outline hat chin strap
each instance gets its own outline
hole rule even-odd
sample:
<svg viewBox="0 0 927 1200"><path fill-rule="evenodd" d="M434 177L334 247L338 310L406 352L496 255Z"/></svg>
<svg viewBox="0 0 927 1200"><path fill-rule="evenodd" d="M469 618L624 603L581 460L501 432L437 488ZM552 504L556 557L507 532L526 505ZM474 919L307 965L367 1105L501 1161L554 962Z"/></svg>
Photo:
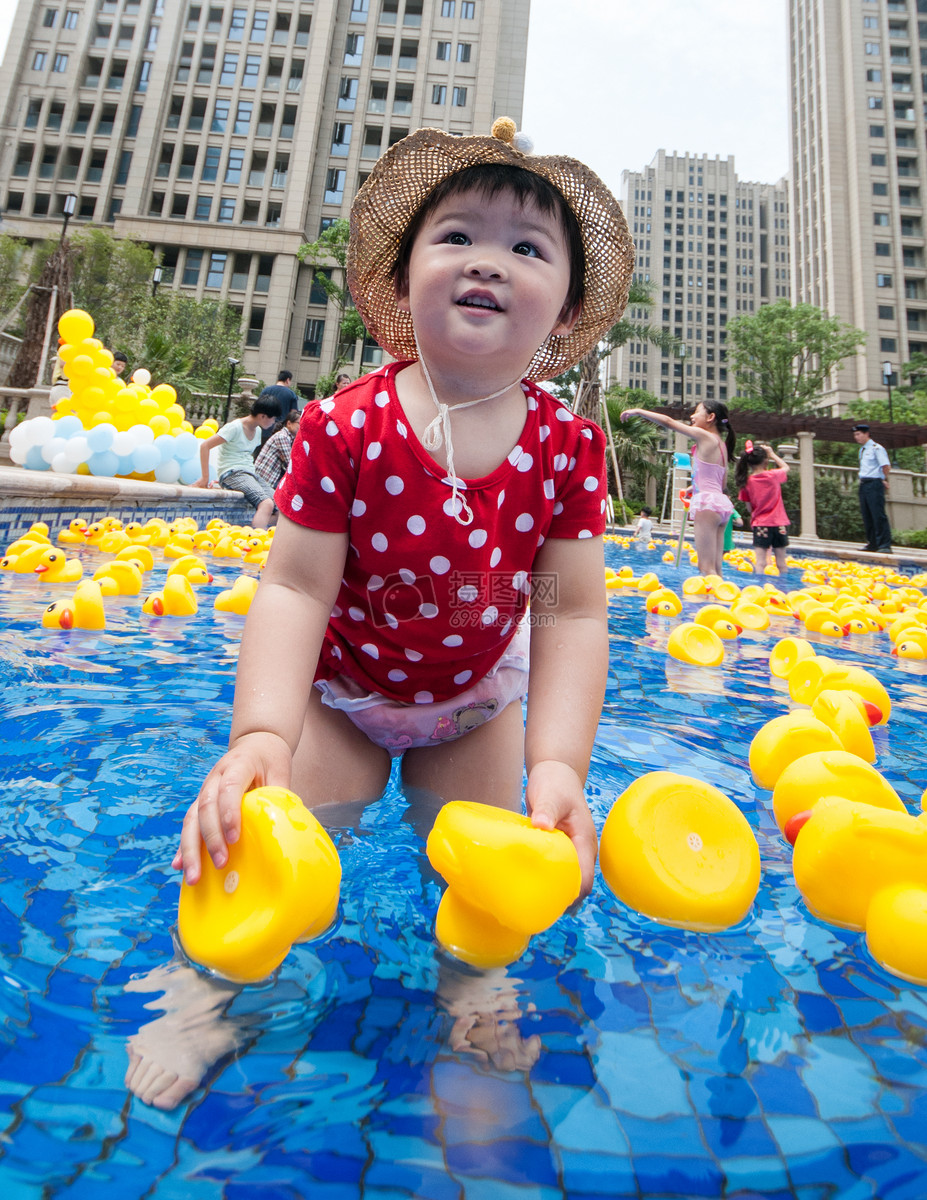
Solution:
<svg viewBox="0 0 927 1200"><path fill-rule="evenodd" d="M463 526L469 526L474 521L474 515L466 499L459 491L467 485L456 475L450 417L452 407L456 410L468 408L499 397L519 383L520 379L514 381L488 396L450 406L438 399L432 379L423 356L416 331L413 329L418 358L429 391L438 413L426 427L421 438L422 446L431 453L446 446L447 474L452 486L451 508L454 519Z"/></svg>

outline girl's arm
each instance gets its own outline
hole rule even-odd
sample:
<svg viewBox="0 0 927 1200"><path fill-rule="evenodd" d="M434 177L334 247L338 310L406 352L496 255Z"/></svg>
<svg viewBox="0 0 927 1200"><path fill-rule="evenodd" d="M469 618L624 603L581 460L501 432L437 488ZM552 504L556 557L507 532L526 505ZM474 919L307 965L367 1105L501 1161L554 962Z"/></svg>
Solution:
<svg viewBox="0 0 927 1200"><path fill-rule="evenodd" d="M289 786L292 756L301 734L323 637L339 590L347 551L348 535L307 529L281 515L261 582L249 612L242 639L236 681L229 750L210 771L184 821L181 844L173 864L192 884L200 878L200 838L218 868L227 862L227 843L238 841L242 793L254 786Z"/></svg>
<svg viewBox="0 0 927 1200"><path fill-rule="evenodd" d="M582 896L592 888L597 846L596 831L583 793L594 739L604 697L608 663L608 649L603 539L552 539L545 541L534 562L529 692L526 730L527 808L535 827L564 830L575 844L582 872Z"/></svg>
<svg viewBox="0 0 927 1200"><path fill-rule="evenodd" d="M703 461L713 463L722 461L718 447L720 435L708 429L701 429L652 411L638 408L621 411L620 418L622 422L634 416L682 435L696 443L699 454Z"/></svg>
<svg viewBox="0 0 927 1200"><path fill-rule="evenodd" d="M226 439L217 434L201 441L200 452L201 476L192 486L197 487L208 487L209 479L209 454L212 449L217 446L225 443Z"/></svg>
<svg viewBox="0 0 927 1200"><path fill-rule="evenodd" d="M789 471L789 464L779 456L770 445L766 443L761 443L762 447L772 459L775 463L777 468L784 470L787 472Z"/></svg>

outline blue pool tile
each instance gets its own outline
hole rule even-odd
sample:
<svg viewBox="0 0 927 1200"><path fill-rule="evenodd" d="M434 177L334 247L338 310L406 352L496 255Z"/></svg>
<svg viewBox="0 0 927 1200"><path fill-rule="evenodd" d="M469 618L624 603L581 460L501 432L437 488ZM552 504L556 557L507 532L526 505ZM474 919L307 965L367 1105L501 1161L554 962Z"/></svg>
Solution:
<svg viewBox="0 0 927 1200"><path fill-rule="evenodd" d="M501 1139L479 1144L461 1143L447 1146L448 1169L455 1175L481 1177L511 1184L531 1184L541 1186L554 1186L557 1182L557 1173L546 1145L528 1142Z"/></svg>
<svg viewBox="0 0 927 1200"><path fill-rule="evenodd" d="M841 1012L829 997L799 991L794 998L804 1026L809 1034L832 1031L840 1028L842 1024Z"/></svg>
<svg viewBox="0 0 927 1200"><path fill-rule="evenodd" d="M770 1064L757 1064L750 1072L750 1083L756 1094L765 1113L817 1117L817 1112L813 1098L798 1073L799 1060L793 1060L788 1065Z"/></svg>
<svg viewBox="0 0 927 1200"><path fill-rule="evenodd" d="M461 1190L458 1194L461 1200L564 1200L564 1195L559 1187L531 1185L524 1186L510 1185L497 1180L466 1179L461 1181ZM402 1200L408 1200L407 1196Z"/></svg>
<svg viewBox="0 0 927 1200"><path fill-rule="evenodd" d="M825 1119L865 1116L875 1110L880 1089L871 1062L865 1054L846 1038L818 1035L808 1050L806 1063L801 1072L803 1081L815 1098L819 1113Z"/></svg>
<svg viewBox="0 0 927 1200"><path fill-rule="evenodd" d="M726 1118L716 1119L704 1116L700 1120L702 1134L709 1149L719 1158L731 1155L754 1157L764 1155L776 1154L777 1147L766 1126L760 1119L739 1120Z"/></svg>
<svg viewBox="0 0 927 1200"><path fill-rule="evenodd" d="M532 1071L532 1078L548 1083L562 1083L584 1090L594 1086L595 1076L592 1064L585 1053L552 1053L548 1050L540 1056Z"/></svg>
<svg viewBox="0 0 927 1200"><path fill-rule="evenodd" d="M375 1157L365 1172L363 1182L363 1196L385 1194L388 1189L397 1197L414 1196L423 1200L459 1200L460 1185L449 1177L443 1162L432 1164L413 1164Z"/></svg>
<svg viewBox="0 0 927 1200"><path fill-rule="evenodd" d="M777 1193L783 1196L791 1196L790 1183L786 1164L777 1157L744 1157L724 1158L722 1165L726 1185L725 1196L735 1197L739 1200L745 1200L749 1197L766 1198Z"/></svg>
<svg viewBox="0 0 927 1200"><path fill-rule="evenodd" d="M716 1197L722 1194L724 1179L722 1171L713 1160L692 1158L688 1159L674 1159L662 1156L646 1156L634 1155L633 1162L641 1193L659 1195L666 1193L694 1200L698 1197Z"/></svg>
<svg viewBox="0 0 927 1200"><path fill-rule="evenodd" d="M747 1080L739 1076L726 1076L693 1071L688 1084L688 1091L695 1112L717 1118L744 1119L757 1110L759 1104L757 1094Z"/></svg>
<svg viewBox="0 0 927 1200"><path fill-rule="evenodd" d="M612 1105L622 1111L643 1117L652 1118L688 1112L689 1105L684 1082L678 1067L662 1053L653 1034L642 1031L624 1034L609 1033L602 1031L594 1059L596 1074Z"/></svg>
<svg viewBox="0 0 927 1200"><path fill-rule="evenodd" d="M828 1184L832 1190L829 1195L840 1196L856 1183L858 1178L850 1170L847 1165L844 1152L842 1148L813 1154L799 1154L788 1157L789 1174L795 1186Z"/></svg>
<svg viewBox="0 0 927 1200"><path fill-rule="evenodd" d="M795 1156L829 1150L841 1144L839 1138L830 1126L820 1121L808 1120L802 1117L778 1116L767 1116L766 1123L781 1152L787 1159Z"/></svg>
<svg viewBox="0 0 927 1200"><path fill-rule="evenodd" d="M629 1143L616 1114L604 1101L600 1092L578 1092L574 1089L562 1086L541 1084L532 1082L532 1093L535 1103L539 1106L556 1145L565 1150L614 1154L628 1152Z"/></svg>
<svg viewBox="0 0 927 1200"><path fill-rule="evenodd" d="M562 1149L560 1157L563 1184L568 1196L583 1195L607 1198L635 1197L639 1194L634 1166L630 1158L618 1154L590 1153Z"/></svg>
<svg viewBox="0 0 927 1200"><path fill-rule="evenodd" d="M625 1114L620 1121L630 1146L630 1152L634 1157L661 1154L698 1158L705 1155L705 1147L702 1142L698 1124L688 1117L676 1117L657 1119L646 1119Z"/></svg>

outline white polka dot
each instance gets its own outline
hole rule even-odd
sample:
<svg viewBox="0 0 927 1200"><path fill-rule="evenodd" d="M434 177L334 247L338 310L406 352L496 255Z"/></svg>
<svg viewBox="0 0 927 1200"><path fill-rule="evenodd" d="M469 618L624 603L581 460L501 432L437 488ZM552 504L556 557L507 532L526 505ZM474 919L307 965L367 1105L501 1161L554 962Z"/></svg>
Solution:
<svg viewBox="0 0 927 1200"><path fill-rule="evenodd" d="M415 572L407 568L399 568L399 574L402 582L408 585L414 584L416 580L416 576Z"/></svg>
<svg viewBox="0 0 927 1200"><path fill-rule="evenodd" d="M478 590L475 585L468 584L460 587L457 592L457 596L462 602L469 603L473 602L478 597Z"/></svg>
<svg viewBox="0 0 927 1200"><path fill-rule="evenodd" d="M292 474L292 456L290 461L287 465L286 471L288 474Z"/></svg>
<svg viewBox="0 0 927 1200"><path fill-rule="evenodd" d="M528 585L528 574L524 571L517 571L512 579L512 585L515 590L529 590Z"/></svg>
<svg viewBox="0 0 927 1200"><path fill-rule="evenodd" d="M418 611L423 618L432 619L438 615L438 610L437 606L429 602L424 602L419 606Z"/></svg>
<svg viewBox="0 0 927 1200"><path fill-rule="evenodd" d="M585 529L580 531L577 536L580 539L584 539L591 538L595 535L590 531Z"/></svg>
<svg viewBox="0 0 927 1200"><path fill-rule="evenodd" d="M545 479L543 485L544 496L548 499L553 499L555 494L554 483L552 479Z"/></svg>
<svg viewBox="0 0 927 1200"><path fill-rule="evenodd" d="M526 532L532 529L534 525L534 518L529 512L519 514L515 521L515 528L520 532Z"/></svg>
<svg viewBox="0 0 927 1200"><path fill-rule="evenodd" d="M410 661L415 662L421 661L423 656L422 653L411 649L405 649L404 654Z"/></svg>
<svg viewBox="0 0 927 1200"><path fill-rule="evenodd" d="M490 605L481 613L481 620L482 624L487 625L493 624L498 619L499 613L498 609L495 605Z"/></svg>
<svg viewBox="0 0 927 1200"><path fill-rule="evenodd" d="M384 486L388 493L395 496L400 494L404 488L404 481L398 476L392 475L387 478Z"/></svg>
<svg viewBox="0 0 927 1200"><path fill-rule="evenodd" d="M500 630L500 639L506 635L507 635L513 623L511 618L507 618Z"/></svg>
<svg viewBox="0 0 927 1200"><path fill-rule="evenodd" d="M380 455L382 447L380 442L374 441L367 446L366 453L367 459L371 461L376 460Z"/></svg>
<svg viewBox="0 0 927 1200"><path fill-rule="evenodd" d="M383 408L389 404L389 395L387 391L382 391L375 396L375 404L379 407Z"/></svg>
<svg viewBox="0 0 927 1200"><path fill-rule="evenodd" d="M507 457L509 462L513 465L518 463L523 453L523 448L517 444L516 445Z"/></svg>
<svg viewBox="0 0 927 1200"><path fill-rule="evenodd" d="M371 539L371 544L374 549L381 552L385 551L388 547L388 538L381 532L377 532Z"/></svg>
<svg viewBox="0 0 927 1200"><path fill-rule="evenodd" d="M466 670L457 674L453 677L455 684L461 685L469 681L472 676L472 670Z"/></svg>
<svg viewBox="0 0 927 1200"><path fill-rule="evenodd" d="M604 513L606 510L606 500L602 499L600 503L600 513Z"/></svg>
<svg viewBox="0 0 927 1200"><path fill-rule="evenodd" d="M495 568L501 560L502 554L500 547L496 547L492 552L490 559L490 567Z"/></svg>
<svg viewBox="0 0 927 1200"><path fill-rule="evenodd" d="M563 503L558 501L554 506L552 511L554 515L560 515L563 511L564 508Z"/></svg>
<svg viewBox="0 0 927 1200"><path fill-rule="evenodd" d="M305 453L308 457L310 451L310 447L308 441L303 440L302 445Z"/></svg>
<svg viewBox="0 0 927 1200"><path fill-rule="evenodd" d="M445 514L452 517L460 513L463 507L463 501L459 495L456 499L452 496L445 501L442 507Z"/></svg>
<svg viewBox="0 0 927 1200"><path fill-rule="evenodd" d="M428 691L422 691L415 693L413 698L415 703L420 704L428 704L433 703L433 694Z"/></svg>
<svg viewBox="0 0 927 1200"><path fill-rule="evenodd" d="M332 646L331 651L332 655L340 660L342 656L342 652L338 646Z"/></svg>
<svg viewBox="0 0 927 1200"><path fill-rule="evenodd" d="M304 503L302 496L297 493L292 496L291 505L292 510L296 512L300 511Z"/></svg>
<svg viewBox="0 0 927 1200"><path fill-rule="evenodd" d="M319 403L320 410L326 414L332 412L335 406L335 401L331 398L326 398Z"/></svg>
<svg viewBox="0 0 927 1200"><path fill-rule="evenodd" d="M403 422L397 420L396 427L398 432L403 438L407 438L408 434L407 428Z"/></svg>
<svg viewBox="0 0 927 1200"><path fill-rule="evenodd" d="M390 629L394 629L398 628L399 622L397 618L390 613L384 611L383 617Z"/></svg>
<svg viewBox="0 0 927 1200"><path fill-rule="evenodd" d="M352 517L358 517L363 515L366 511L366 503L359 499L355 499L352 504L351 513Z"/></svg>
<svg viewBox="0 0 927 1200"><path fill-rule="evenodd" d="M448 647L456 647L462 645L463 639L460 635L454 634L444 638L442 644Z"/></svg>
<svg viewBox="0 0 927 1200"><path fill-rule="evenodd" d="M376 591L383 587L384 579L378 575L371 575L367 584L367 591Z"/></svg>
<svg viewBox="0 0 927 1200"><path fill-rule="evenodd" d="M337 424L333 421L329 421L326 425L326 433L330 436L336 436L339 432Z"/></svg>
<svg viewBox="0 0 927 1200"><path fill-rule="evenodd" d="M571 472L575 468L576 462L575 456L570 458L568 465L568 468Z"/></svg>
<svg viewBox="0 0 927 1200"><path fill-rule="evenodd" d="M450 561L446 558L442 556L435 556L430 559L429 566L435 574L442 575L447 573L450 568Z"/></svg>
<svg viewBox="0 0 927 1200"><path fill-rule="evenodd" d="M565 454L559 454L555 456L553 464L555 470L558 471L565 469L569 460Z"/></svg>
<svg viewBox="0 0 927 1200"><path fill-rule="evenodd" d="M539 535L537 545L539 549L544 543L546 539L545 539L544 535Z"/></svg>
<svg viewBox="0 0 927 1200"><path fill-rule="evenodd" d="M504 489L500 491L497 502L497 508L501 508L502 505L505 499L506 494Z"/></svg>
<svg viewBox="0 0 927 1200"><path fill-rule="evenodd" d="M374 659L379 659L379 651L376 645L372 643L364 643L361 647L362 651Z"/></svg>
<svg viewBox="0 0 927 1200"><path fill-rule="evenodd" d="M331 616L336 619L341 617L343 611L339 605L335 605L332 610Z"/></svg>
<svg viewBox="0 0 927 1200"><path fill-rule="evenodd" d="M414 515L407 520L407 527L410 533L416 536L422 535L426 528L426 523L424 519L421 515Z"/></svg>
<svg viewBox="0 0 927 1200"><path fill-rule="evenodd" d="M395 682L402 682L408 678L407 673L406 673L400 669L393 669L388 672L388 680Z"/></svg>
<svg viewBox="0 0 927 1200"><path fill-rule="evenodd" d="M592 438L592 431L586 428L581 431L581 436L589 440L593 439Z"/></svg>
<svg viewBox="0 0 927 1200"><path fill-rule="evenodd" d="M540 426L539 431L539 440L543 443L547 438L550 434L550 428L547 424Z"/></svg>
<svg viewBox="0 0 927 1200"><path fill-rule="evenodd" d="M468 536L468 541L471 547L476 548L482 547L486 543L488 535L486 531L482 529L473 529Z"/></svg>
<svg viewBox="0 0 927 1200"><path fill-rule="evenodd" d="M534 411L537 407L537 402L534 397L529 395L527 399L528 409Z"/></svg>
<svg viewBox="0 0 927 1200"><path fill-rule="evenodd" d="M525 473L532 469L534 463L533 456L526 452L520 457L516 465L518 472Z"/></svg>
<svg viewBox="0 0 927 1200"><path fill-rule="evenodd" d="M366 414L362 409L357 409L352 413L351 420L351 425L355 428L359 429L363 427L366 420Z"/></svg>
<svg viewBox="0 0 927 1200"><path fill-rule="evenodd" d="M584 489L590 492L597 491L599 486L599 479L594 476L587 476L584 480L583 485Z"/></svg>
<svg viewBox="0 0 927 1200"><path fill-rule="evenodd" d="M330 494L335 492L336 488L333 480L329 476L324 476L320 481L320 485L323 491Z"/></svg>
<svg viewBox="0 0 927 1200"><path fill-rule="evenodd" d="M562 422L571 422L574 418L574 414L567 408L561 405L557 408L556 415L557 419Z"/></svg>

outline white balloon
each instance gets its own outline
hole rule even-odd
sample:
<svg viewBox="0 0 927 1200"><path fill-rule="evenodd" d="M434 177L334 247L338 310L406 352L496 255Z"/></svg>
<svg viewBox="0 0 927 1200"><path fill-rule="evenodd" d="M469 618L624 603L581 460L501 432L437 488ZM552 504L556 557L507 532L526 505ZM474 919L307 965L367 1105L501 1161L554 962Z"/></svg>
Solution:
<svg viewBox="0 0 927 1200"><path fill-rule="evenodd" d="M73 436L68 440L67 451L68 455L77 463L85 462L90 456L92 452L85 436L82 435Z"/></svg>
<svg viewBox="0 0 927 1200"><path fill-rule="evenodd" d="M118 457L125 457L131 454L137 446L137 444L130 430L118 432L114 437L110 448Z"/></svg>
<svg viewBox="0 0 927 1200"><path fill-rule="evenodd" d="M154 441L154 434L149 425L137 424L130 427L128 432L134 436L136 447L141 445L150 444Z"/></svg>
<svg viewBox="0 0 927 1200"><path fill-rule="evenodd" d="M180 475L180 464L175 460L171 459L160 463L154 469L155 477L157 481L165 483L174 483L178 482Z"/></svg>
<svg viewBox="0 0 927 1200"><path fill-rule="evenodd" d="M69 474L74 473L77 465L67 452L62 452L54 456L51 462L51 467L54 472Z"/></svg>
<svg viewBox="0 0 927 1200"><path fill-rule="evenodd" d="M146 385L150 383L151 375L147 369L143 368L138 368L132 375L132 382L142 385Z"/></svg>
<svg viewBox="0 0 927 1200"><path fill-rule="evenodd" d="M54 437L45 442L41 447L41 456L47 463L51 464L56 456L63 452L67 444L67 440L63 438Z"/></svg>
<svg viewBox="0 0 927 1200"><path fill-rule="evenodd" d="M24 465L30 448L26 443L12 443L11 439L10 450L10 457L12 462L18 465Z"/></svg>
<svg viewBox="0 0 927 1200"><path fill-rule="evenodd" d="M28 445L43 445L55 435L55 424L50 417L38 417L23 423L23 428L28 438Z"/></svg>

